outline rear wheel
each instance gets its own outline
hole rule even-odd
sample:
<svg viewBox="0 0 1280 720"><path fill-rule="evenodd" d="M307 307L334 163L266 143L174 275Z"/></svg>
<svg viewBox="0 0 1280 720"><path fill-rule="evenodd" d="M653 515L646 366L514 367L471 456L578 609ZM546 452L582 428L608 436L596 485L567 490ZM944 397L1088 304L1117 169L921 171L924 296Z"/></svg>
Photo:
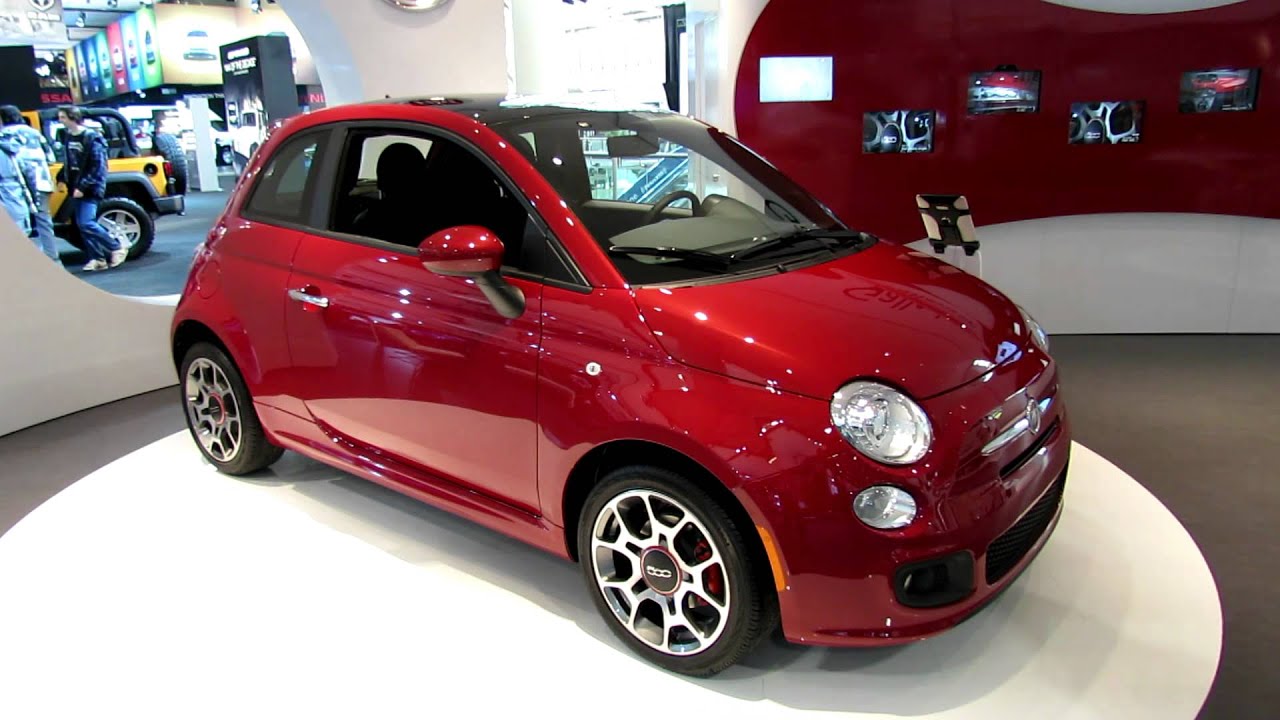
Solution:
<svg viewBox="0 0 1280 720"><path fill-rule="evenodd" d="M284 451L269 441L253 406L252 399L240 373L229 357L219 348L203 341L191 347L184 357L181 368L183 401L188 427L201 452L219 471L231 475L242 475L265 468L280 458Z"/></svg>
<svg viewBox="0 0 1280 720"><path fill-rule="evenodd" d="M578 534L579 559L594 602L614 633L636 653L667 670L700 677L713 675L741 660L777 625L776 598L768 584L769 568L753 566L744 538L722 506L688 480L658 467L632 466L611 472L590 492L579 519Z"/></svg>
<svg viewBox="0 0 1280 720"><path fill-rule="evenodd" d="M117 240L128 243L130 247L128 256L130 260L140 257L149 251L154 241L155 233L154 221L149 213L135 201L122 197L111 197L104 200L99 204L98 219L103 228Z"/></svg>

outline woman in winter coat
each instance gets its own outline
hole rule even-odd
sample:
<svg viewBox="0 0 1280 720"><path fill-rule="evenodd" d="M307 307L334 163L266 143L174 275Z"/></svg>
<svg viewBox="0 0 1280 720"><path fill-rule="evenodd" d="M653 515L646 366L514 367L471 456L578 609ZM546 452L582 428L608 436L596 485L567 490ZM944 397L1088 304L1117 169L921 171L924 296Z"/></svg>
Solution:
<svg viewBox="0 0 1280 720"><path fill-rule="evenodd" d="M22 232L24 236L30 236L32 232L32 217L37 211L32 189L36 184L35 174L31 167L19 160L20 148L15 138L3 137L0 141L0 204Z"/></svg>

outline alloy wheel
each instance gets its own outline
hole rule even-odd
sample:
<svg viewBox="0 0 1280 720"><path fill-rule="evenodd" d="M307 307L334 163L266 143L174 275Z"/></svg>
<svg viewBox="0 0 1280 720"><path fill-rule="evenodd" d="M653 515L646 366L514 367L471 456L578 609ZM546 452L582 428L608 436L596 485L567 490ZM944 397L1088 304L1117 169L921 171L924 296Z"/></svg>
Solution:
<svg viewBox="0 0 1280 720"><path fill-rule="evenodd" d="M110 210L102 214L98 219L103 228L114 238L129 247L135 246L142 234L142 228L138 218L131 213L123 210Z"/></svg>
<svg viewBox="0 0 1280 720"><path fill-rule="evenodd" d="M726 629L731 603L726 562L702 519L669 495L649 490L631 490L614 497L600 511L594 521L591 537L591 561L596 583L614 617L632 636L654 649L673 656L695 655L711 647Z"/></svg>
<svg viewBox="0 0 1280 720"><path fill-rule="evenodd" d="M198 440L205 452L219 462L228 462L235 458L240 448L242 440L242 425L239 403L224 371L216 364L207 358L196 358L188 368L184 385L188 418Z"/></svg>

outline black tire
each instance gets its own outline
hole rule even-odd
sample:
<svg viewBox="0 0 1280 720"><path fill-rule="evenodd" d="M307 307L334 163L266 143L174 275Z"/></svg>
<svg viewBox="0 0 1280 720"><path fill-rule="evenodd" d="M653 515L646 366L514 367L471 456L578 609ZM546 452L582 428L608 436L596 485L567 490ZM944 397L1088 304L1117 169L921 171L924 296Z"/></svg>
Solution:
<svg viewBox="0 0 1280 720"><path fill-rule="evenodd" d="M138 237L129 250L128 259L133 260L145 255L151 248L155 238L155 227L153 218L149 212L131 198L119 197L108 197L99 203L98 214L99 219L110 212L121 212L129 214L138 224L140 232ZM82 241L78 246L83 249Z"/></svg>
<svg viewBox="0 0 1280 720"><path fill-rule="evenodd" d="M222 167L227 167L235 165L235 153L231 146L220 146L218 150L218 160L217 164Z"/></svg>
<svg viewBox="0 0 1280 720"><path fill-rule="evenodd" d="M692 482L668 470L646 466L629 466L610 472L591 490L578 519L577 545L584 578L595 605L613 632L636 653L650 662L673 672L696 677L712 676L746 657L778 625L778 610L770 568L753 562L743 532L719 503ZM618 617L597 580L597 572L592 540L600 514L613 499L632 491L653 492L666 496L684 506L707 531L711 545L719 552L723 569L720 581L727 591L728 611L723 618L719 637L706 647L685 655L672 654L655 648L632 634ZM640 580L630 585L646 587L650 556L639 553L645 559ZM670 547L678 547L680 538L672 537ZM683 552L677 551L667 557L680 556L683 563ZM604 556L611 557L610 551L603 549Z"/></svg>
<svg viewBox="0 0 1280 720"><path fill-rule="evenodd" d="M223 351L211 343L202 342L194 345L186 353L181 364L179 390L188 427L197 446L208 461L224 474L236 476L252 473L270 466L282 456L284 450L270 442L255 411L250 393L236 365ZM240 443L234 454L224 458L215 456L206 447L196 426L188 393L188 375L193 364L200 360L208 361L222 371L230 387L238 413L240 436Z"/></svg>

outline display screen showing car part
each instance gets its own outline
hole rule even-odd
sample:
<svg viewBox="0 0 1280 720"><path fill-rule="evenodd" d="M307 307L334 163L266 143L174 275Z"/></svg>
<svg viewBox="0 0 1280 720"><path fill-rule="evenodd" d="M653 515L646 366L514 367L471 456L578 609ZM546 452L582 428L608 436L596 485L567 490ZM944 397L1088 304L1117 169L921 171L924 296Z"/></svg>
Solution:
<svg viewBox="0 0 1280 720"><path fill-rule="evenodd" d="M760 61L760 103L782 102L827 101L833 100L833 58L829 56L813 57L763 57Z"/></svg>
<svg viewBox="0 0 1280 720"><path fill-rule="evenodd" d="M895 153L925 153L933 151L934 131L936 113L932 110L893 110L864 113L863 152L872 154Z"/></svg>
<svg viewBox="0 0 1280 720"><path fill-rule="evenodd" d="M1040 82L1041 76L1040 71L994 71L970 74L967 95L967 110L970 115L1005 113L1018 113L1037 112L1039 108Z"/></svg>
<svg viewBox="0 0 1280 720"><path fill-rule="evenodd" d="M1221 68L1182 73L1178 108L1185 113L1199 113L1229 111L1252 111L1255 107L1259 75L1259 68Z"/></svg>
<svg viewBox="0 0 1280 720"><path fill-rule="evenodd" d="M1140 141L1145 107L1145 101L1105 101L1088 103L1072 103L1071 108L1069 135L1069 144L1112 144L1135 143Z"/></svg>

